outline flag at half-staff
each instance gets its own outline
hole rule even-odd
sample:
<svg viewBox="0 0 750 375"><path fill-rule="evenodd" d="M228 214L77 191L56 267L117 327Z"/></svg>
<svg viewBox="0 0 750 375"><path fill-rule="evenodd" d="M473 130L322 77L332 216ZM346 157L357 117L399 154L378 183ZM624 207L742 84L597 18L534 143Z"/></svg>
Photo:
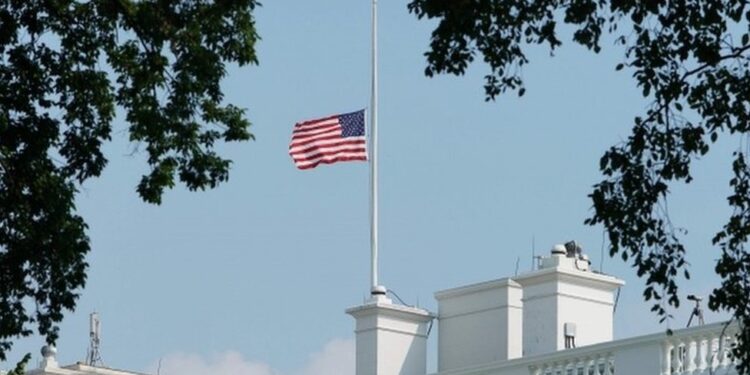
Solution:
<svg viewBox="0 0 750 375"><path fill-rule="evenodd" d="M378 133L378 92L377 35L377 0L372 0L372 75L369 133L369 151L365 128L365 110L306 121L295 124L289 149L290 155L298 169L311 169L321 164L329 164L346 161L369 161L370 177L370 240L371 256L370 289L373 300L378 301L385 297L387 289L379 284L378 275Z"/></svg>
<svg viewBox="0 0 750 375"><path fill-rule="evenodd" d="M322 164L329 164L346 161L367 161L367 143L365 131L365 109L354 112L335 115L317 119L300 122L295 124L289 149L289 153L298 169L310 169Z"/></svg>

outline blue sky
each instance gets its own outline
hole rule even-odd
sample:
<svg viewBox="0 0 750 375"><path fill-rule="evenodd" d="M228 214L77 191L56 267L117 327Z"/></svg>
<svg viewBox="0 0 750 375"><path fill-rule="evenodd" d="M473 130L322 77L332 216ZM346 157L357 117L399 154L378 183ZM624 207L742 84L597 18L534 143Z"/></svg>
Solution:
<svg viewBox="0 0 750 375"><path fill-rule="evenodd" d="M294 122L368 106L370 1L333 0L325 1L269 1L257 10L260 66L230 69L224 85L227 101L246 109L257 141L219 147L234 162L229 182L210 192L191 193L180 187L168 192L161 207L140 202L134 189L146 166L143 154L128 139L126 123L118 117L113 141L105 147L111 162L101 178L85 184L78 198L78 209L90 225L91 245L89 280L75 312L66 315L58 345L60 362L69 363L84 359L88 340L88 313L98 311L102 319L102 356L107 366L153 372L162 358L162 374L186 372L185 367L206 371L249 374L324 374L338 362L350 363L353 321L343 310L363 302L369 284L368 171L366 163L337 164L308 171L297 171L286 151ZM530 268L532 238L539 255L555 244L574 239L582 243L597 269L601 263L602 229L582 225L591 212L590 187L599 180L598 160L606 148L627 138L632 118L648 107L627 70L614 72L625 51L608 41L598 56L570 42L570 34L561 36L565 44L552 58L546 49L533 47L524 74L527 90L523 99L510 95L485 103L482 86L486 67L476 63L464 77L424 77L424 56L433 24L409 15L404 1L380 1L381 281L407 301L436 311L433 291L513 275L518 258L521 272ZM707 295L718 280L712 269L718 253L709 240L731 213L725 205L731 168L728 157L740 139L722 139L707 157L695 164L693 184L673 187L669 202L673 223L690 231L684 236L693 279L682 284L682 292ZM642 300L642 283L622 260L605 257L603 270L626 280L615 315L615 335L620 338L664 329ZM18 342L9 360L17 360L26 352L37 354L43 340L35 336ZM686 303L676 314L671 327L683 327L691 310ZM435 334L430 340L430 369L434 369ZM707 312L707 322L721 318Z"/></svg>

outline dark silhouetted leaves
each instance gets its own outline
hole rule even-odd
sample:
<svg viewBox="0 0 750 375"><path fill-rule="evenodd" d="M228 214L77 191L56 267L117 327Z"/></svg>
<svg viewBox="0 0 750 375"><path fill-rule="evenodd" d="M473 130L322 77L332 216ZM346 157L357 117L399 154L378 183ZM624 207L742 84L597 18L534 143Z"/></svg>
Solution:
<svg viewBox="0 0 750 375"><path fill-rule="evenodd" d="M523 94L522 66L529 63L524 51L530 44L545 43L552 51L561 45L555 27L560 21L574 28L570 40L595 52L599 52L602 29L614 34L616 45L625 46L625 60L614 67L618 71L629 70L644 96L653 101L645 114L635 117L631 134L626 141L610 148L599 161L605 179L596 185L590 195L595 213L585 223L605 226L609 235L611 255L620 254L623 259L631 262L638 275L645 278L644 299L656 301L652 308L664 321L669 315L667 308L679 306L678 277L689 278L684 246L680 242L681 229L673 226L669 217L667 199L670 184L691 182L690 164L705 153L721 136L738 133L744 138L744 145L735 156L731 186L735 191L727 200L735 212L713 241L722 253L715 270L722 278L722 283L710 296L709 307L731 311L742 328L733 354L739 361L738 370L743 374L750 374L750 255L745 248L750 232L750 171L745 161L748 156L747 136L750 130L750 8L746 1L707 1L561 0L524 1L514 0L412 0L407 8L418 17L438 20L426 55L428 75L439 73L463 74L470 63L480 57L490 67L484 85L487 101L506 91L519 89Z"/></svg>
<svg viewBox="0 0 750 375"><path fill-rule="evenodd" d="M256 64L255 44L258 39L252 13L257 4L254 0L225 1L191 0L144 0L40 1L0 0L0 361L4 360L14 338L30 335L35 330L54 343L64 311L73 310L86 278L86 255L90 249L84 220L75 213L74 197L82 182L100 175L107 162L101 146L110 139L116 106L123 108L131 140L145 150L150 168L136 189L145 202L161 203L163 191L181 182L191 190L212 188L227 180L230 162L213 151L216 143L251 139L243 109L224 103L219 81L226 75L226 63Z"/></svg>

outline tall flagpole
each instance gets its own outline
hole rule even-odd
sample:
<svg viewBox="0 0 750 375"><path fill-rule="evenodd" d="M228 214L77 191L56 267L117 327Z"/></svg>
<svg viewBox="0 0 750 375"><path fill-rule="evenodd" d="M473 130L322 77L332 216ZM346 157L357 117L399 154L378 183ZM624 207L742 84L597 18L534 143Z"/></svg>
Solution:
<svg viewBox="0 0 750 375"><path fill-rule="evenodd" d="M378 105L378 71L377 48L377 0L372 0L372 57L371 116L371 157L370 170L371 176L370 180L371 184L371 244L371 292L372 296L385 294L385 288L379 285L378 276L378 162L377 153L378 147L377 127Z"/></svg>

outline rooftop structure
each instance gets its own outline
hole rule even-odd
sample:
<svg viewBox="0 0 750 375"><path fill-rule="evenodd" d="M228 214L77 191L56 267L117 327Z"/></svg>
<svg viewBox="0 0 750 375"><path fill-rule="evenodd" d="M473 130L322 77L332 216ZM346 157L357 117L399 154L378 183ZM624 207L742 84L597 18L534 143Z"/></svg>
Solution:
<svg viewBox="0 0 750 375"><path fill-rule="evenodd" d="M625 284L621 279L592 271L588 258L575 242L554 246L549 256L542 257L533 271L515 276L440 291L435 294L438 304L437 314L415 307L396 304L379 288L365 304L345 310L356 322L356 375L427 375L427 340L433 326L437 327L437 375L615 375L670 375L737 374L730 351L738 331L737 325L726 323L703 324L698 298L693 296L699 316L700 326L613 341L613 317L617 290ZM98 316L92 315L92 346L85 364L80 362L69 366L60 366L55 359L56 349L47 346L42 349L43 361L27 375L143 375L137 373L107 368L100 364L98 352L99 328Z"/></svg>
<svg viewBox="0 0 750 375"><path fill-rule="evenodd" d="M724 322L662 333L613 341L613 319L616 291L625 283L618 278L593 271L587 256L574 241L561 245L555 245L549 256L541 257L537 269L521 275L454 288L437 292L438 311L436 315L424 309L397 305L382 295L375 295L365 304L346 310L356 321L356 375L426 375L426 344L428 328L436 318L438 339L437 375L612 375L616 374L661 375L722 373L736 374L729 351L738 328Z"/></svg>
<svg viewBox="0 0 750 375"><path fill-rule="evenodd" d="M38 367L27 372L26 375L145 375L139 373L114 369L103 367L86 365L80 362L72 365L64 366L60 366L56 359L57 350L51 346L46 346L42 348L41 353L43 358Z"/></svg>

